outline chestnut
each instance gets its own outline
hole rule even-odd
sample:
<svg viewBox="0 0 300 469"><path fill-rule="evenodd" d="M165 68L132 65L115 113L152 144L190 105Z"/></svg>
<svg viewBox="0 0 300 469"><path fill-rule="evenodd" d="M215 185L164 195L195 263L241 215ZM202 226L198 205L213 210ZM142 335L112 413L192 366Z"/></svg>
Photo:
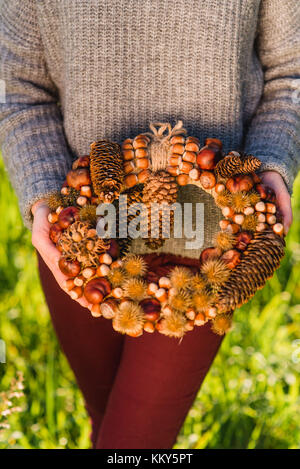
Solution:
<svg viewBox="0 0 300 469"><path fill-rule="evenodd" d="M91 280L85 285L84 291L84 295L87 300L91 303L93 304L100 303L103 299L106 296L111 292L111 288L110 284L107 279L101 278L95 278Z"/></svg>
<svg viewBox="0 0 300 469"><path fill-rule="evenodd" d="M63 230L62 229L58 223L54 223L56 224L51 225L49 231L49 236L51 240L56 245L59 240Z"/></svg>
<svg viewBox="0 0 300 469"><path fill-rule="evenodd" d="M90 157L87 155L80 157L73 162L72 169L75 170L78 168L84 168L89 167L90 161Z"/></svg>
<svg viewBox="0 0 300 469"><path fill-rule="evenodd" d="M119 255L120 250L119 247L118 242L115 240L117 239L111 239L110 242L110 246L108 250L105 252L108 254L113 258L111 259L117 259Z"/></svg>
<svg viewBox="0 0 300 469"><path fill-rule="evenodd" d="M214 147L204 147L198 152L196 160L199 168L205 170L213 170L215 167L218 161L221 159L222 155L218 148Z"/></svg>
<svg viewBox="0 0 300 469"><path fill-rule="evenodd" d="M245 175L239 175L228 179L227 184L226 182L226 187L231 193L235 193L241 191L249 192L253 187L254 184L252 179L251 176Z"/></svg>
<svg viewBox="0 0 300 469"><path fill-rule="evenodd" d="M220 150L222 150L223 145L221 141L217 138L206 138L205 141L205 145L215 147L219 149Z"/></svg>
<svg viewBox="0 0 300 469"><path fill-rule="evenodd" d="M225 264L226 264L229 269L234 269L239 263L241 259L241 253L238 251L234 249L231 249L224 253L222 257L221 258Z"/></svg>
<svg viewBox="0 0 300 469"><path fill-rule="evenodd" d="M111 298L109 298L102 303L100 307L100 310L104 318L108 319L112 319L115 315L118 308L118 303L115 299Z"/></svg>
<svg viewBox="0 0 300 469"><path fill-rule="evenodd" d="M213 259L214 259L220 256L221 252L219 248L215 247L210 247L203 250L200 255L200 263L202 264L208 260Z"/></svg>
<svg viewBox="0 0 300 469"><path fill-rule="evenodd" d="M65 229L69 227L75 221L79 219L79 210L75 207L71 206L65 208L59 213L58 220L59 226L63 229Z"/></svg>
<svg viewBox="0 0 300 469"><path fill-rule="evenodd" d="M77 190L80 190L81 186L91 185L90 173L88 169L84 168L80 168L76 170L71 170L67 175L67 182L69 186Z"/></svg>
<svg viewBox="0 0 300 469"><path fill-rule="evenodd" d="M58 266L62 273L68 277L75 277L79 274L81 269L80 264L78 261L74 260L75 261L68 260L63 256L61 256L59 260Z"/></svg>
<svg viewBox="0 0 300 469"><path fill-rule="evenodd" d="M159 300L155 298L147 298L143 300L138 304L142 307L142 308L145 314L146 319L149 321L155 321L160 318L159 317L161 309L161 305Z"/></svg>
<svg viewBox="0 0 300 469"><path fill-rule="evenodd" d="M240 232L236 237L236 241L235 248L241 251L244 251L247 247L251 240L252 240L253 236L250 232Z"/></svg>

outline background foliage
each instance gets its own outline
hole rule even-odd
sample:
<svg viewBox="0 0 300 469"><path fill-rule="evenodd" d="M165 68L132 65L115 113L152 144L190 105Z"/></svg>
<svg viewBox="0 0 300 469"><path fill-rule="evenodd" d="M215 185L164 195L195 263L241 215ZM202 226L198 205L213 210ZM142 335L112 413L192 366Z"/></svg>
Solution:
<svg viewBox="0 0 300 469"><path fill-rule="evenodd" d="M287 239L287 253L280 269L263 290L259 292L251 302L236 312L233 331L226 338L210 372L187 418L179 436L176 448L273 448L300 448L300 428L299 424L300 404L299 388L300 346L300 176L295 184L294 199L294 223ZM22 412L13 412L6 417L11 428L0 431L0 448L88 448L90 427L79 391L66 361L59 349L49 318L38 279L35 255L31 246L30 234L22 225L15 196L5 174L4 167L0 165L0 338L6 342L7 352L7 364L0 364L0 392L9 390L10 384L22 371L24 378L24 396L17 405L22 405Z"/></svg>

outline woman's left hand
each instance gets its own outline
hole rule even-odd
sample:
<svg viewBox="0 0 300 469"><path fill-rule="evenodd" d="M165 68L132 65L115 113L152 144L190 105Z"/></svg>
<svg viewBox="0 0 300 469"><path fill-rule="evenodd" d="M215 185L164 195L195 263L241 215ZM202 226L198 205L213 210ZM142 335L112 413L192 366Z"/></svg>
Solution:
<svg viewBox="0 0 300 469"><path fill-rule="evenodd" d="M273 189L276 195L277 203L278 208L283 218L284 232L286 236L293 220L292 210L291 203L291 198L288 191L285 183L281 175L275 171L265 171L260 174L263 183Z"/></svg>

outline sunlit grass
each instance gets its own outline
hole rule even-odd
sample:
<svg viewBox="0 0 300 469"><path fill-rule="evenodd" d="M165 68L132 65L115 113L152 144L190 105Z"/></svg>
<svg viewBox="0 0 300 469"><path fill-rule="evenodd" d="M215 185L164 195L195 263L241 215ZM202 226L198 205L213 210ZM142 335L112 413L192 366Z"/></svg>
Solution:
<svg viewBox="0 0 300 469"><path fill-rule="evenodd" d="M187 418L178 440L176 448L300 448L299 414L300 410L299 383L300 359L300 212L300 177L295 185L294 200L294 223L287 240L287 253L280 269L263 290L259 292L251 302L236 312L233 331L227 336L197 399ZM31 246L30 234L22 225L15 197L1 164L0 169L0 338L7 343L7 364L0 364L0 391L8 387L12 378L20 371L24 373L25 395L23 401L24 409L23 413L13 414L9 420L11 428L0 437L0 448L88 448L90 427L81 396L76 386L75 379L58 347L41 290L37 273L35 255Z"/></svg>

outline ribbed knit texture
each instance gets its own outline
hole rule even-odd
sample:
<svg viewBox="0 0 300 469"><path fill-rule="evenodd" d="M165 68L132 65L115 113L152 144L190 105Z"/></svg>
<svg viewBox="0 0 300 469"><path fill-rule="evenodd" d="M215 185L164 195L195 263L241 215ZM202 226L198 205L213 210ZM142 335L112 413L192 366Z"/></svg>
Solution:
<svg viewBox="0 0 300 469"><path fill-rule="evenodd" d="M0 105L0 139L5 163L18 196L25 224L31 226L30 208L36 200L59 188L74 158L89 151L89 144L94 140L105 138L120 142L125 138L147 130L151 121L169 121L173 124L181 118L190 135L198 136L202 140L208 136L216 136L224 142L225 150L243 149L263 159L263 168L276 170L283 176L290 190L299 165L299 96L294 89L299 88L300 60L300 0L20 0L0 0L0 79L5 80L7 92L6 103Z"/></svg>

